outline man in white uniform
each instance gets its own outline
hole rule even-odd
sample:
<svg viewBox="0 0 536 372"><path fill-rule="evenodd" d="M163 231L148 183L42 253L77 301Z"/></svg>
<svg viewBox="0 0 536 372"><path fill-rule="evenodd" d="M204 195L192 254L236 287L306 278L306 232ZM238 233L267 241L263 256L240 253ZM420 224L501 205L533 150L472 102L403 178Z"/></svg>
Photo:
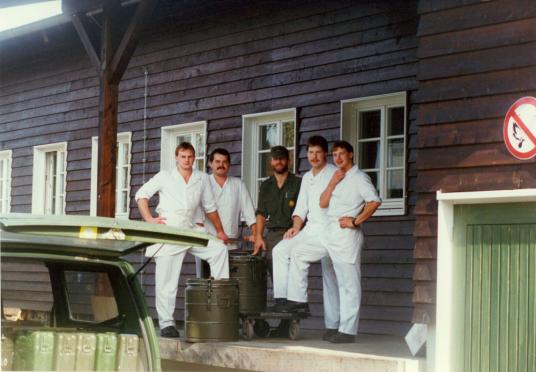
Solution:
<svg viewBox="0 0 536 372"><path fill-rule="evenodd" d="M320 207L327 208L327 224L323 230L320 245L297 246L292 250L289 277L288 299L289 303L287 309L292 312L293 307L298 307L307 302L307 276L309 264L327 256L331 258L339 287L340 308L338 330L331 329L332 335L326 339L334 343L345 343L354 342L358 327L358 319L361 296L360 273L360 254L364 239L361 228L361 224L371 217L381 203L374 186L366 174L353 165L353 147L346 141L336 141L333 146L332 153L334 162L339 169L335 172L320 198Z"/></svg>
<svg viewBox="0 0 536 372"><path fill-rule="evenodd" d="M312 168L303 177L297 203L293 213L293 226L284 233L284 239L275 246L273 252L274 294L275 306L272 310L276 312L284 311L287 303L288 272L292 249L297 246L304 246L320 244L320 237L327 223L325 209L320 208L319 202L320 196L325 189L337 167L327 163L328 144L325 138L321 136L313 136L308 139L307 146L307 158ZM323 279L328 281L327 288L332 288L328 292L324 284L324 295L325 321L332 326L332 313L338 313L338 309L331 310L331 305L338 304L338 292L334 271L328 256L322 262ZM294 307L293 311L300 311L308 312L307 303L302 303L303 308Z"/></svg>
<svg viewBox="0 0 536 372"><path fill-rule="evenodd" d="M255 229L256 219L254 206L250 195L243 181L236 177L229 176L230 166L230 155L228 151L222 148L218 148L213 150L209 157L209 163L212 173L209 177L211 188L216 201L217 209L219 215L222 223L224 232L233 241L227 246L229 250L237 248L236 240L240 238L240 234L239 225L242 217L251 230L252 234L249 238L250 242L255 234ZM202 267L200 259L196 257L196 270L199 276L207 276L206 269ZM208 219L205 223L206 231L211 234L216 235L217 231L213 224Z"/></svg>
<svg viewBox="0 0 536 372"><path fill-rule="evenodd" d="M183 142L175 150L177 168L170 171L160 171L139 189L135 196L141 215L146 222L164 224L180 228L189 229L193 228L192 219L197 208L201 206L217 231L217 237L227 243L228 238L223 230L214 199L207 174L192 168L195 160L195 151L191 143ZM181 268L184 256L187 251L209 262L214 278L229 278L228 253L225 244L211 240L206 247L196 247L165 244L159 244L147 247L146 256L155 257L156 267L155 277L156 305L162 337L179 337L173 316ZM159 203L156 209L159 217L153 217L149 208L148 200L157 192L159 193Z"/></svg>

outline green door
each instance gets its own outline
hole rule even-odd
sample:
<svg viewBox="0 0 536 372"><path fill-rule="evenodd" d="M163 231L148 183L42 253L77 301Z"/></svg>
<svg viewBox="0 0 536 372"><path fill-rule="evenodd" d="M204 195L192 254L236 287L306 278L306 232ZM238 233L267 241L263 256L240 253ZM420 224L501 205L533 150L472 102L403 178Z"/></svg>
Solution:
<svg viewBox="0 0 536 372"><path fill-rule="evenodd" d="M459 319L463 322L462 341L459 345L463 345L463 370L467 372L486 371L536 372L536 232L536 203L516 203L510 204L466 205L455 207L455 236L460 248L459 271L463 284L459 298L464 304Z"/></svg>

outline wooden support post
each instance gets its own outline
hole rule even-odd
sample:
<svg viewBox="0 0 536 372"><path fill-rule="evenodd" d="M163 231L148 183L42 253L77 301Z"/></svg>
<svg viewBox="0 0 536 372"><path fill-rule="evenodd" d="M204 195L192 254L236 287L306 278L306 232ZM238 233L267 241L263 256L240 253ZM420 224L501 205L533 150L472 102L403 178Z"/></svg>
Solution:
<svg viewBox="0 0 536 372"><path fill-rule="evenodd" d="M112 84L106 79L101 79L101 101L99 113L98 161L97 206L97 216L114 217L115 213L116 195L115 196L116 182L116 166L117 144L117 118L118 88L118 84Z"/></svg>
<svg viewBox="0 0 536 372"><path fill-rule="evenodd" d="M62 5L65 14L71 14L73 23L88 55L99 76L100 82L99 125L98 156L97 187L97 216L114 217L116 204L116 174L117 140L118 86L132 56L143 29L148 22L158 0L140 0L135 13L128 25L125 32L120 32L119 27L122 17L120 0L63 0ZM91 10L96 10L102 7L102 20L100 54L100 59L92 42L86 13Z"/></svg>
<svg viewBox="0 0 536 372"><path fill-rule="evenodd" d="M117 147L117 117L118 95L118 82L112 82L111 79L113 72L111 69L111 63L118 39L115 24L120 4L116 1L105 1L103 4L103 19L101 43L101 58L100 91L98 153L97 212L97 216L110 217L115 217L116 195L116 169Z"/></svg>

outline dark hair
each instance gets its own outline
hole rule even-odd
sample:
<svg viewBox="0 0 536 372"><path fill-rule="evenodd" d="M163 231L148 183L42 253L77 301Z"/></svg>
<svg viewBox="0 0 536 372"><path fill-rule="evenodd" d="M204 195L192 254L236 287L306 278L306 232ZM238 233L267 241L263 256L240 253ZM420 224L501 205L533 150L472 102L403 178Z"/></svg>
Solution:
<svg viewBox="0 0 536 372"><path fill-rule="evenodd" d="M309 137L307 143L307 150L311 147L317 146L321 148L322 148L323 151L327 153L328 151L328 144L327 140L323 137L318 135L317 135Z"/></svg>
<svg viewBox="0 0 536 372"><path fill-rule="evenodd" d="M213 150L209 156L209 162L211 162L213 161L216 154L218 154L226 156L228 161L230 162L231 161L230 154L226 149L222 148L217 148Z"/></svg>
<svg viewBox="0 0 536 372"><path fill-rule="evenodd" d="M353 146L348 142L346 141L340 140L334 142L332 148L332 153L335 149L340 148L352 153L354 152Z"/></svg>
<svg viewBox="0 0 536 372"><path fill-rule="evenodd" d="M195 157L195 150L192 144L188 142L182 142L176 147L175 152L175 156L178 156L179 151L184 150L191 150Z"/></svg>

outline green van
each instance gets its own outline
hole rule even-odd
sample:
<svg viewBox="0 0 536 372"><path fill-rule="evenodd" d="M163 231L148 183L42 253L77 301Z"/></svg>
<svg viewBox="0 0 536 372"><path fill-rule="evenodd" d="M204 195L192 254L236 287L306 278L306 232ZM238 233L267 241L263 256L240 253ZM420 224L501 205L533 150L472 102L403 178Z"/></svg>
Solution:
<svg viewBox="0 0 536 372"><path fill-rule="evenodd" d="M122 257L153 244L166 243L205 246L212 237L206 234L143 222L98 217L76 216L40 216L24 214L0 215L0 246L2 273L2 370L118 370L161 371L158 339L137 274L132 265Z"/></svg>

